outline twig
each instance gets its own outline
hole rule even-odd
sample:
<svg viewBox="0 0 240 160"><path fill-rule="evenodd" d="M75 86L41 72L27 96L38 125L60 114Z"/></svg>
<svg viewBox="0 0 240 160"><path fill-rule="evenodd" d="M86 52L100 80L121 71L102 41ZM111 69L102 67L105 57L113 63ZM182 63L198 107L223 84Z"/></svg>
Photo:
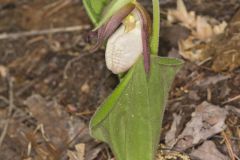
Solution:
<svg viewBox="0 0 240 160"><path fill-rule="evenodd" d="M8 128L9 124L12 114L12 113L14 106L13 90L13 79L12 77L8 77L9 93L9 105L7 117L5 124L3 128L3 130L0 137L0 148L1 148L3 141L7 133Z"/></svg>
<svg viewBox="0 0 240 160"><path fill-rule="evenodd" d="M199 66L201 66L207 62L213 59L211 58L213 57L208 57L208 58L198 63Z"/></svg>
<svg viewBox="0 0 240 160"><path fill-rule="evenodd" d="M71 32L85 30L90 28L90 25L81 25L79 26L75 26L60 28L56 28L41 30L35 30L23 32L15 33L4 33L0 34L0 40L7 39L15 39L25 37L31 36L44 35L52 34L56 33L65 32Z"/></svg>
<svg viewBox="0 0 240 160"><path fill-rule="evenodd" d="M85 53L78 56L74 58L67 62L67 63L64 69L63 74L64 79L68 79L68 77L67 73L73 63L77 61L86 56L89 56L95 54L94 52L92 53Z"/></svg>
<svg viewBox="0 0 240 160"><path fill-rule="evenodd" d="M174 102L183 100L185 97L186 96L182 96L180 97L179 97L168 100L168 103L173 103Z"/></svg>
<svg viewBox="0 0 240 160"><path fill-rule="evenodd" d="M207 99L210 103L212 99L212 92L210 87L208 87L207 90Z"/></svg>
<svg viewBox="0 0 240 160"><path fill-rule="evenodd" d="M222 137L223 136L228 152L228 153L231 158L231 160L235 160L235 156L236 156L232 148L231 142L229 138L225 132L223 132L225 131L221 132Z"/></svg>
<svg viewBox="0 0 240 160"><path fill-rule="evenodd" d="M239 138L237 137L229 137L229 139L235 141L239 141L240 143L240 136ZM214 135L213 137L215 138L222 139L223 137L222 136Z"/></svg>
<svg viewBox="0 0 240 160"><path fill-rule="evenodd" d="M96 112L94 111L83 111L85 112L76 113L76 116L81 116L93 114Z"/></svg>
<svg viewBox="0 0 240 160"><path fill-rule="evenodd" d="M63 8L71 4L72 4L73 1L71 0L61 0L63 1L54 2L54 4L50 7L52 8L49 7L51 10L44 15L44 16L48 17L54 14Z"/></svg>
<svg viewBox="0 0 240 160"><path fill-rule="evenodd" d="M225 104L238 100L240 100L240 95L238 95L234 97L229 99L226 101L221 104Z"/></svg>
<svg viewBox="0 0 240 160"><path fill-rule="evenodd" d="M236 131L237 129L237 135L239 138L240 140L240 126L238 127L237 127ZM238 145L239 151L240 149L240 142L239 140Z"/></svg>
<svg viewBox="0 0 240 160"><path fill-rule="evenodd" d="M72 148L76 142L73 141L76 141L86 128L85 126L81 128L80 128L74 136L75 137L71 137L73 138L69 140L71 141L68 141L66 146L63 148L61 148L61 152L59 153L60 155L64 153L63 151L67 149L68 148Z"/></svg>
<svg viewBox="0 0 240 160"><path fill-rule="evenodd" d="M2 96L0 96L0 100L7 104L9 104L9 100L6 98Z"/></svg>

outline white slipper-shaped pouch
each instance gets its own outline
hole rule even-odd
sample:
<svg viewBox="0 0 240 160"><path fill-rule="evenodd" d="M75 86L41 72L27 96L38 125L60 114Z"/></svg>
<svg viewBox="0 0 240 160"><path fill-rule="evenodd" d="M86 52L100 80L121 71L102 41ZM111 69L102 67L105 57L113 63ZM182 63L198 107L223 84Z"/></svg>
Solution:
<svg viewBox="0 0 240 160"><path fill-rule="evenodd" d="M132 14L135 20L135 21L131 23L134 23L134 27L130 26L130 30L127 22L125 25L124 23L114 32L108 40L107 43L106 51L105 56L107 68L113 72L115 74L117 74L125 72L131 68L137 60L138 58L143 52L142 36L141 29L141 23L136 12L133 11Z"/></svg>

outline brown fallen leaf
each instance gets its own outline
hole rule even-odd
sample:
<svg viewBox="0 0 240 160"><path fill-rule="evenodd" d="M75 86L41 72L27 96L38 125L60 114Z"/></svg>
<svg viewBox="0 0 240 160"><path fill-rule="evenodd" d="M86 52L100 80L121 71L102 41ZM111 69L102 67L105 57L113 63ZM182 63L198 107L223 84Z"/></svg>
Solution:
<svg viewBox="0 0 240 160"><path fill-rule="evenodd" d="M176 10L172 9L173 10L168 10L168 14L167 17L169 22L172 23L177 21L182 23L182 25L190 29L196 26L196 17L195 12L188 12L183 1L181 0L177 0L177 8Z"/></svg>
<svg viewBox="0 0 240 160"><path fill-rule="evenodd" d="M207 139L212 136L222 131L226 128L225 120L228 113L227 110L218 106L211 104L207 102L202 102L201 104L197 106L195 111L192 115L192 119L186 124L186 127L178 137L175 145L174 148L183 151L197 144L202 141Z"/></svg>
<svg viewBox="0 0 240 160"><path fill-rule="evenodd" d="M56 101L48 101L44 98L39 95L31 95L25 102L29 109L32 115L37 121L38 126L36 130L41 133L41 136L35 137L39 139L36 141L45 141L47 145L37 145L33 147L39 155L47 157L52 154L56 154L56 156L61 156L60 154L63 150L67 149L69 144L80 132L83 137L82 129L86 127L84 122L79 119L69 117L68 113L64 110L63 106L59 105ZM85 131L84 129L84 134L86 134Z"/></svg>
<svg viewBox="0 0 240 160"><path fill-rule="evenodd" d="M221 22L221 24L218 20L206 16L196 15L194 11L192 11L188 12L184 3L183 0L177 0L177 9L172 9L168 10L168 21L171 23L175 22L179 22L179 23L192 31L192 35L189 37L193 36L194 38L199 40L205 42L209 41L212 37L221 33L223 33L227 25L227 23L225 22Z"/></svg>
<svg viewBox="0 0 240 160"><path fill-rule="evenodd" d="M197 81L196 80L196 85L200 87L206 88L207 87L210 85L215 85L220 82L231 78L231 75L227 75L219 74L217 75L209 76L204 78Z"/></svg>
<svg viewBox="0 0 240 160"><path fill-rule="evenodd" d="M179 41L179 52L184 58L189 60L193 62L201 63L207 61L207 60L211 62L209 65L212 70L216 72L228 71L232 71L240 66L240 51L239 53L240 45L239 40L240 40L239 36L240 30L240 9L234 16L228 25L224 22L214 26L210 27L206 19L199 18L195 31L191 32L194 33L187 38L187 39Z"/></svg>
<svg viewBox="0 0 240 160"><path fill-rule="evenodd" d="M168 147L172 148L174 145L174 143L175 145L177 140L176 137L177 127L178 127L182 118L182 116L180 115L173 114L173 119L174 119L171 126L170 130L166 133L165 140L165 144L167 144L167 148Z"/></svg>
<svg viewBox="0 0 240 160"><path fill-rule="evenodd" d="M81 143L76 145L75 146L75 151L71 151L69 150L68 149L67 154L69 158L69 160L84 160L85 150L85 144Z"/></svg>
<svg viewBox="0 0 240 160"><path fill-rule="evenodd" d="M213 143L215 142L209 141L205 141L201 146L196 149L197 150L192 151L190 155L194 158L198 158L200 160L229 160L229 157L228 157L224 155L220 152L217 149L215 144Z"/></svg>
<svg viewBox="0 0 240 160"><path fill-rule="evenodd" d="M240 117L240 109L234 106L228 105L225 106L225 107L228 111L232 111L232 112Z"/></svg>
<svg viewBox="0 0 240 160"><path fill-rule="evenodd" d="M228 25L225 21L221 22L213 18L205 16L197 15L192 11L188 12L182 0L177 0L177 9L172 9L168 11L168 20L170 23L177 22L189 29L192 33L185 39L180 39L178 43L179 50L179 54L184 57L184 58L193 62L202 63L206 61L211 61L211 69L216 72L228 71L232 71L240 66L240 51L239 53L240 46L239 39L240 28L239 30L240 22L240 10L236 13Z"/></svg>
<svg viewBox="0 0 240 160"><path fill-rule="evenodd" d="M207 22L206 18L199 16L197 16L196 25L196 31L193 31L193 33L194 37L195 37L201 40L206 40L210 38L214 35L214 32L212 26Z"/></svg>
<svg viewBox="0 0 240 160"><path fill-rule="evenodd" d="M202 42L194 37L190 35L187 39L183 40L179 40L178 45L179 50L179 54L184 58L193 62L196 62L201 61L205 59L204 54L203 56L202 51L205 46L205 44L202 44Z"/></svg>
<svg viewBox="0 0 240 160"><path fill-rule="evenodd" d="M2 77L3 78L7 77L8 73L8 69L4 66L0 65L0 79Z"/></svg>

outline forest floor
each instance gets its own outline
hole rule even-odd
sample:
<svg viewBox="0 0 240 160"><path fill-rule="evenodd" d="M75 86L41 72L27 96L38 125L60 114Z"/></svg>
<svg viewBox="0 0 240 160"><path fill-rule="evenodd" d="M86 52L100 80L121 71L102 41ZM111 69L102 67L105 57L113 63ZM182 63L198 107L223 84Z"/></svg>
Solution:
<svg viewBox="0 0 240 160"><path fill-rule="evenodd" d="M94 53L88 52L92 45L86 42L86 38L92 26L83 7L81 0L0 0L0 143L0 160L62 160L66 159L75 160L73 156L84 156L84 160L104 160L113 158L107 145L90 138L88 126L91 117L97 108L118 84L118 78L106 69L104 57L104 48ZM204 54L210 54L207 49L210 45L219 52L217 58L204 61L200 63L190 58L182 57L179 53L179 41L189 36L190 30L177 23L169 25L167 21L168 9L176 9L176 0L161 0L161 17L160 55L181 58L186 62L177 75L170 92L163 123L158 159L188 159L215 160L240 159L240 42L240 30L234 31L234 38L225 36L219 42L205 42L200 49L206 51ZM235 22L240 22L240 14L236 14L240 5L240 0L221 0L217 1L201 0L192 0L185 3L188 10L195 11L196 14L212 17L219 21L224 21L228 24L232 22L233 16ZM142 0L151 14L151 6L150 1Z"/></svg>

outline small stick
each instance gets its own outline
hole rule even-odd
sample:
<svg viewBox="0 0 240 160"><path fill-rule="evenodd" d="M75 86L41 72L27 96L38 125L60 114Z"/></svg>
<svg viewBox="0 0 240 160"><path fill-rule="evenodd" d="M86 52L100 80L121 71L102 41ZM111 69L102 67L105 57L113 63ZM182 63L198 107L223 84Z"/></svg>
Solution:
<svg viewBox="0 0 240 160"><path fill-rule="evenodd" d="M61 1L56 2L58 3L53 2L56 3L52 6L53 8L54 9L50 9L52 10L48 12L44 15L47 17L48 17L54 14L63 8L67 6L73 2L72 0L63 0Z"/></svg>
<svg viewBox="0 0 240 160"><path fill-rule="evenodd" d="M4 102L5 103L9 104L9 103L8 99L2 96L0 96L0 100Z"/></svg>
<svg viewBox="0 0 240 160"><path fill-rule="evenodd" d="M86 56L89 56L95 54L94 52L92 53L85 53L78 56L74 58L67 62L67 63L64 69L63 74L64 79L68 79L68 77L67 72L73 63L77 61Z"/></svg>
<svg viewBox="0 0 240 160"><path fill-rule="evenodd" d="M208 87L207 90L207 99L210 103L212 99L212 93L211 88Z"/></svg>
<svg viewBox="0 0 240 160"><path fill-rule="evenodd" d="M221 136L222 135L226 145L228 151L229 157L230 155L231 160L235 160L235 156L234 151L233 151L231 142L229 138L225 132L223 132L225 131L221 132Z"/></svg>
<svg viewBox="0 0 240 160"><path fill-rule="evenodd" d="M13 90L13 79L12 77L8 77L9 93L9 105L7 117L5 124L3 128L3 130L0 137L0 148L1 148L3 141L7 133L8 128L11 116L12 116L12 112L14 107Z"/></svg>
<svg viewBox="0 0 240 160"><path fill-rule="evenodd" d="M237 137L229 137L229 139L235 141L239 141L240 143L240 136L239 138ZM212 137L216 138L221 139L224 137L218 135L216 135Z"/></svg>
<svg viewBox="0 0 240 160"><path fill-rule="evenodd" d="M238 127L237 127L236 131L237 129L237 135L239 138L240 140L240 126ZM238 143L239 151L240 149L240 141L239 139Z"/></svg>
<svg viewBox="0 0 240 160"><path fill-rule="evenodd" d="M90 25L82 25L78 26L75 26L59 28L55 28L42 30L35 30L23 32L15 33L4 33L0 34L0 40L7 39L16 39L24 37L33 36L41 35L45 35L57 33L64 32L69 32L80 31L85 30L90 28Z"/></svg>
<svg viewBox="0 0 240 160"><path fill-rule="evenodd" d="M238 95L234 97L229 99L226 101L221 104L225 104L238 100L240 100L240 95Z"/></svg>

